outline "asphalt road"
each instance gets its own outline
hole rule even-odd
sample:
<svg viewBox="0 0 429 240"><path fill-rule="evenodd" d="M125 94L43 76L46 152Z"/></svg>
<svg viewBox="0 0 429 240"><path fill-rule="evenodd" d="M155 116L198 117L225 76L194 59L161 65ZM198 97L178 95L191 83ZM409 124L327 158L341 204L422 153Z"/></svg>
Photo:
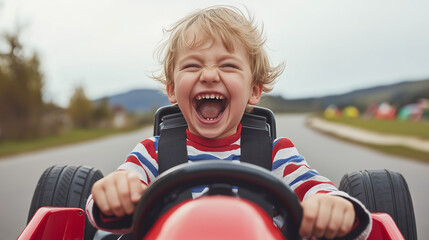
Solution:
<svg viewBox="0 0 429 240"><path fill-rule="evenodd" d="M106 175L114 170L123 162L125 158L135 145L144 138L152 135L152 128L146 128L146 129L126 134L113 136L98 140L76 144L38 152L0 159L0 231L1 235L0 239L16 239L24 228L26 224L28 213L34 190L41 175L45 169L53 165L85 165L94 167L99 169Z"/></svg>
<svg viewBox="0 0 429 240"><path fill-rule="evenodd" d="M366 169L388 169L399 172L403 175L407 182L412 197L416 219L418 239L426 239L429 234L429 207L428 203L429 195L429 190L428 186L429 180L429 164L419 162L409 159L380 153L373 150L327 136L305 127L305 115L284 115L276 117L277 125L277 135L290 138L298 149L299 153L304 156L311 167L317 169L320 174L329 178L338 186L343 174Z"/></svg>
<svg viewBox="0 0 429 240"><path fill-rule="evenodd" d="M112 171L123 161L125 157L138 141L153 134L151 128L127 134L119 135L97 140L38 152L0 159L0 231L3 239L16 239L25 226L32 195L38 180L45 169L53 165L86 165L96 167L106 174ZM423 164L407 159L386 155L351 144L340 141L318 133L305 127L305 115L283 115L277 117L277 135L288 137L294 142L301 154L305 156L311 167L316 168L321 174L330 178L334 183L339 184L340 179L345 173L365 169L381 169L386 168L401 172L407 181L412 195L417 222L418 237L422 239L429 234L429 210L426 202L429 196L429 189L425 185L428 181L429 164Z"/></svg>

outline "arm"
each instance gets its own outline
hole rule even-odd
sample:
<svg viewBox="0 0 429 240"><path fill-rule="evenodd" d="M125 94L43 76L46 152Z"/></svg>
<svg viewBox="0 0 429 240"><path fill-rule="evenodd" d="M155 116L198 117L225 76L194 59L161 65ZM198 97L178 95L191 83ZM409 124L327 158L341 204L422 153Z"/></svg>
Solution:
<svg viewBox="0 0 429 240"><path fill-rule="evenodd" d="M304 158L300 156L297 150L291 141L285 138L280 138L275 141L273 147L273 173L283 178L285 182L293 189L302 203L303 211L303 218L300 230L300 234L306 237L311 236L324 237L343 236L348 233L353 229L359 228L361 235L355 238L362 239L368 236L372 225L369 213L361 203L344 192L338 190L330 180L322 176L316 171L310 168ZM277 225L284 223L277 218ZM360 224L354 225L355 221Z"/></svg>
<svg viewBox="0 0 429 240"><path fill-rule="evenodd" d="M131 154L127 158L125 162L114 172L96 182L93 187L91 196L88 198L86 210L89 219L94 226L101 229L117 233L123 233L130 232L132 228L132 215L136 205L147 186L157 175L157 153L155 149L157 138L151 138L143 141L136 146Z"/></svg>

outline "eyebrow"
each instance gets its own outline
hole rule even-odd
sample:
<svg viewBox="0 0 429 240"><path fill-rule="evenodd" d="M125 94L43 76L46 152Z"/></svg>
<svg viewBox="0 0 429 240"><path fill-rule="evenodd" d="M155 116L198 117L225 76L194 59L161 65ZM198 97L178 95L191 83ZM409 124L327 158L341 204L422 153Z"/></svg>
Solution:
<svg viewBox="0 0 429 240"><path fill-rule="evenodd" d="M234 56L236 55L230 54L223 54L218 57L217 56L217 60L223 61L224 60L230 59L242 62L243 60L244 59ZM193 53L179 59L177 59L179 63L180 62L185 61L189 59L195 59L199 61L203 60L202 59L202 57L198 54ZM245 62L245 59L244 60Z"/></svg>
<svg viewBox="0 0 429 240"><path fill-rule="evenodd" d="M186 57L179 58L177 59L179 63L180 62L185 61L191 59L198 59L196 60L201 61L202 58L201 58L199 54L190 54L188 55L184 56Z"/></svg>

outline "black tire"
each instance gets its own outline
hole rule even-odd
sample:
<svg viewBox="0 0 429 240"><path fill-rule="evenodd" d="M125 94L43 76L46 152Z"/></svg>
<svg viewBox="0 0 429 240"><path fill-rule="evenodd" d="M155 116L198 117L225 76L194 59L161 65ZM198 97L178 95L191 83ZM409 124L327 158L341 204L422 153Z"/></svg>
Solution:
<svg viewBox="0 0 429 240"><path fill-rule="evenodd" d="M91 192L92 185L99 179L103 177L103 174L98 170L94 168L83 166L52 166L44 171L37 184L30 207L28 218L28 223L39 208L44 206L67 207L76 207L85 209L86 202ZM93 239L96 230L90 223L88 218L86 216L85 223L85 230L84 239Z"/></svg>
<svg viewBox="0 0 429 240"><path fill-rule="evenodd" d="M339 189L360 200L367 208L372 213L380 212L387 213L392 217L405 239L410 240L417 239L415 218L411 196L406 182L404 178L400 173L384 169L386 170L365 170L344 175L340 183Z"/></svg>

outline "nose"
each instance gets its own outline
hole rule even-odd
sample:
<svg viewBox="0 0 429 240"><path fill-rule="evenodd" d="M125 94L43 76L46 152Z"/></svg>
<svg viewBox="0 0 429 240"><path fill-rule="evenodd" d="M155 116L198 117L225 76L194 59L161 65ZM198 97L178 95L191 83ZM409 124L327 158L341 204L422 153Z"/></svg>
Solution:
<svg viewBox="0 0 429 240"><path fill-rule="evenodd" d="M220 81L219 72L218 74L217 67L213 66L214 67L205 67L202 72L200 76L200 80L201 82L212 83Z"/></svg>

